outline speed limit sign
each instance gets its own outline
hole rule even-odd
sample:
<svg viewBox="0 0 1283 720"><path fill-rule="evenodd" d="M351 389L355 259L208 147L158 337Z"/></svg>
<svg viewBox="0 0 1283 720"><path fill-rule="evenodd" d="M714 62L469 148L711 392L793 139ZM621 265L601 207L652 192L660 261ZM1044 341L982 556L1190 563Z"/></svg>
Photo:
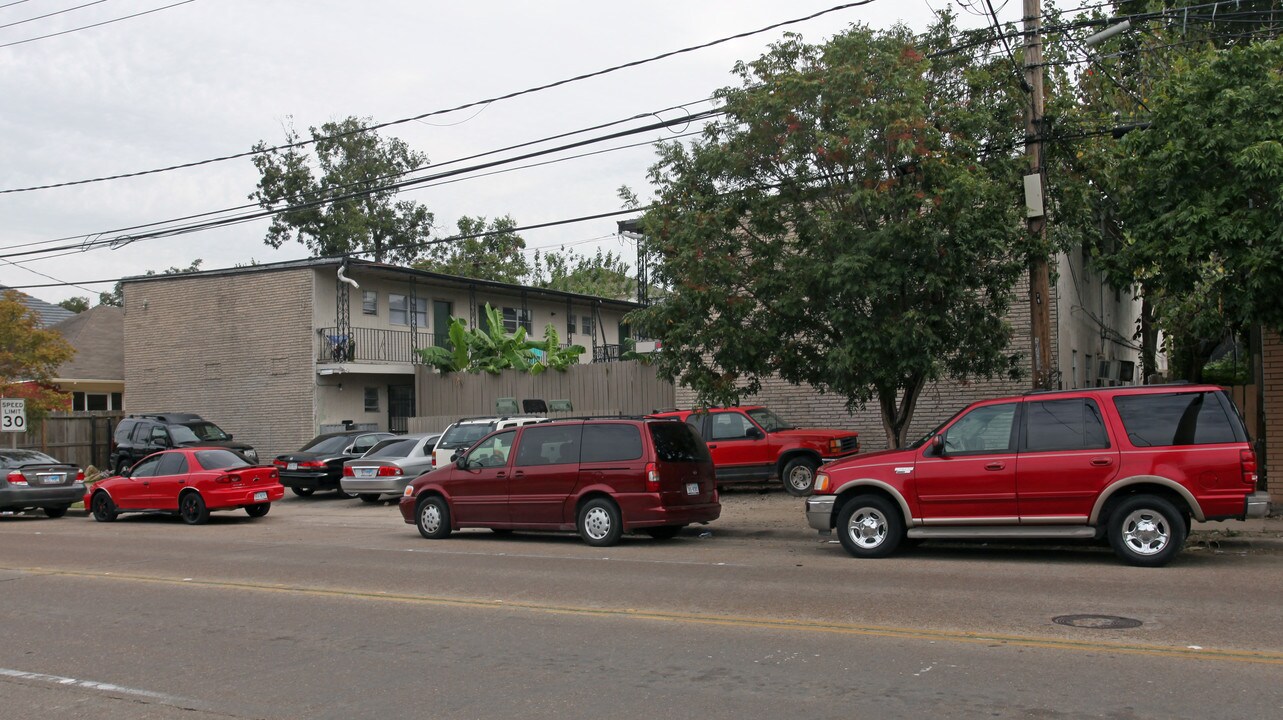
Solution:
<svg viewBox="0 0 1283 720"><path fill-rule="evenodd" d="M26 432L25 398L11 399L0 399L0 431L9 432Z"/></svg>

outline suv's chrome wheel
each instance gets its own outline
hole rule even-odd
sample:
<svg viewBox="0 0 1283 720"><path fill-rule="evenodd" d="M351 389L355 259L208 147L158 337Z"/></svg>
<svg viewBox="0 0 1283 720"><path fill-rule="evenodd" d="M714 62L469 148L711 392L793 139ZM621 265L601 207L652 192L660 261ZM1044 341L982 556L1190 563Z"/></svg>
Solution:
<svg viewBox="0 0 1283 720"><path fill-rule="evenodd" d="M1132 551L1142 555L1154 555L1162 551L1170 541L1171 531L1165 518L1151 510L1143 509L1131 513L1122 522L1123 541Z"/></svg>
<svg viewBox="0 0 1283 720"><path fill-rule="evenodd" d="M882 544L887 538L888 530L886 518L875 508L859 508L851 517L847 525L847 531L851 538L852 542L863 548L872 549Z"/></svg>
<svg viewBox="0 0 1283 720"><path fill-rule="evenodd" d="M1156 567L1166 564L1182 550L1187 529L1186 516L1171 501L1160 496L1146 495L1137 495L1122 499L1111 510L1108 523L1108 536L1115 552L1120 558L1133 565L1148 567Z"/></svg>
<svg viewBox="0 0 1283 720"><path fill-rule="evenodd" d="M899 545L904 536L903 521L897 507L883 497L874 495L862 495L847 501L839 514L837 527L841 544L854 557L884 557L891 554Z"/></svg>

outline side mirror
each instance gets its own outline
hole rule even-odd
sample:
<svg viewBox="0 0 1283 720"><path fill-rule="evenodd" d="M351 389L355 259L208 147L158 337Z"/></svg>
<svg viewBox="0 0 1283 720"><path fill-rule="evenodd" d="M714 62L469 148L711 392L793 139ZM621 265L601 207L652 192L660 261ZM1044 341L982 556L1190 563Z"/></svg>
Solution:
<svg viewBox="0 0 1283 720"><path fill-rule="evenodd" d="M749 439L753 439L755 440L764 438L764 433L760 429L756 427L751 427L746 430L745 436Z"/></svg>
<svg viewBox="0 0 1283 720"><path fill-rule="evenodd" d="M131 468L126 467L120 471L119 476L129 478L131 473Z"/></svg>
<svg viewBox="0 0 1283 720"><path fill-rule="evenodd" d="M465 458L459 458L456 453L454 460L453 460L456 468L462 470L466 470L468 466Z"/></svg>
<svg viewBox="0 0 1283 720"><path fill-rule="evenodd" d="M227 433L227 440L232 440L234 436L230 433Z"/></svg>
<svg viewBox="0 0 1283 720"><path fill-rule="evenodd" d="M943 457L945 454L945 446L944 439L942 434L936 434L931 441L931 447L934 454Z"/></svg>
<svg viewBox="0 0 1283 720"><path fill-rule="evenodd" d="M454 462L459 460L461 456L462 452L457 449L451 456L451 461Z"/></svg>

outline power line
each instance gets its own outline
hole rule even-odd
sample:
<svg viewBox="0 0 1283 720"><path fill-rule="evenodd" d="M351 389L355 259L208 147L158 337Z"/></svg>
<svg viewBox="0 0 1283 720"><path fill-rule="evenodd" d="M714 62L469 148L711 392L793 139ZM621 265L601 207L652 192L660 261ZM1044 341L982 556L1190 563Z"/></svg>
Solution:
<svg viewBox="0 0 1283 720"><path fill-rule="evenodd" d="M735 40L741 39L787 26L804 22L838 11L871 4L875 0L857 0L814 13L807 16L778 22L756 30L744 32L653 56L533 87L440 110L431 111L414 116L372 125L351 131L254 150L152 169L79 180L0 190L0 195L80 185L141 176L194 167L309 145L323 139L334 139L402 124L538 92L654 62L678 55L704 49ZM184 0L182 4L195 0Z"/></svg>
<svg viewBox="0 0 1283 720"><path fill-rule="evenodd" d="M363 192L337 195L308 204L279 208L269 213L255 213L249 216L235 216L207 222L205 229L255 220L277 213L320 205L382 191L469 173L481 169L514 162L581 146L609 140L718 115L720 111L711 110L669 121L662 121L645 126L502 160L449 172L443 172L395 184L369 187L368 182L347 184L330 189L340 191L358 187L364 188ZM0 250L49 244L77 240L76 244L10 254L1 257L13 257L70 250L81 252L112 241L102 241L103 236L116 235L132 231L212 217L259 207L256 203L244 205L128 227L0 247ZM435 169L601 129L651 116L658 117L657 113L707 102L705 99L648 113L641 113L625 119L546 137L447 161L431 167ZM523 169L651 143L647 141L514 168ZM376 182L393 179L426 168L426 166L372 179ZM445 182L421 185L431 187L469 178L461 178Z"/></svg>
<svg viewBox="0 0 1283 720"><path fill-rule="evenodd" d="M706 111L689 117L668 121L662 121L648 125L562 145L509 158L365 189L358 191L232 217L217 219L185 226L158 229L150 232L101 238L80 244L3 254L0 258L10 258L48 253L78 248L85 250L111 245L118 246L139 240L152 239L208 230L227 225L325 205L335 202L367 196L374 193L417 186L433 181L566 150L684 123L720 115L722 111Z"/></svg>
<svg viewBox="0 0 1283 720"><path fill-rule="evenodd" d="M12 22L4 25L0 25L0 29L3 29L70 12L87 7L105 2L108 0L96 0L85 4L62 10L53 12L19 21Z"/></svg>
<svg viewBox="0 0 1283 720"><path fill-rule="evenodd" d="M15 0L15 1L0 5L0 9L2 9L27 2L30 0Z"/></svg>
<svg viewBox="0 0 1283 720"><path fill-rule="evenodd" d="M113 19L58 32L4 44L0 44L0 48L5 48L49 38L55 37L102 26L150 14L193 2L196 0L180 0L182 1L161 7Z"/></svg>

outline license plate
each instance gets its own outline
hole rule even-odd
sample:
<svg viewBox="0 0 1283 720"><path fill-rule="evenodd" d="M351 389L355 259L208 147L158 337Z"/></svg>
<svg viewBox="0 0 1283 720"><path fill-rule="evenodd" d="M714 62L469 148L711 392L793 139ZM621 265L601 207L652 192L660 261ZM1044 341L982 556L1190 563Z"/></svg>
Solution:
<svg viewBox="0 0 1283 720"><path fill-rule="evenodd" d="M290 462L287 466L287 470L293 471L298 469L298 463L296 462Z"/></svg>
<svg viewBox="0 0 1283 720"><path fill-rule="evenodd" d="M65 474L50 474L43 477L43 482L47 484L55 484L63 482L65 478Z"/></svg>
<svg viewBox="0 0 1283 720"><path fill-rule="evenodd" d="M253 501L266 501L268 498L268 494L265 490L261 492L255 492L253 496Z"/></svg>
<svg viewBox="0 0 1283 720"><path fill-rule="evenodd" d="M699 494L700 488L699 483L696 482L686 483L686 493L689 495L695 495Z"/></svg>
<svg viewBox="0 0 1283 720"><path fill-rule="evenodd" d="M377 470L376 468L356 468L356 476L364 478L375 477Z"/></svg>

